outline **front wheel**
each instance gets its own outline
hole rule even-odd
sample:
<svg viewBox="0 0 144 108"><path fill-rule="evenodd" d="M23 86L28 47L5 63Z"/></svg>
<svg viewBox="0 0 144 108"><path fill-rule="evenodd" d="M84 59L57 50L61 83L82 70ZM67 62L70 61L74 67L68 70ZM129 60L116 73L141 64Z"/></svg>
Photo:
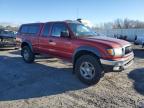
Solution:
<svg viewBox="0 0 144 108"><path fill-rule="evenodd" d="M22 49L21 54L23 58L23 59L26 63L30 63L34 62L35 56L31 50L28 46L24 46Z"/></svg>
<svg viewBox="0 0 144 108"><path fill-rule="evenodd" d="M98 83L100 79L101 78L104 71L103 70L102 65L101 67L100 63L97 58L91 55L83 55L85 56L81 56L76 62L75 67L75 71L79 79L86 84L91 85Z"/></svg>

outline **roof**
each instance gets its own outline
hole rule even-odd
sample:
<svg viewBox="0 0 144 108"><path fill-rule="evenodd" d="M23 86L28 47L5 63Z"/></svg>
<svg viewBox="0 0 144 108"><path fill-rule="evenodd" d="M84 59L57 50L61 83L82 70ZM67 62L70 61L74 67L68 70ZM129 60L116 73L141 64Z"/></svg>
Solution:
<svg viewBox="0 0 144 108"><path fill-rule="evenodd" d="M41 23L31 23L21 24L24 25L28 25L39 24L45 24L43 23L39 22Z"/></svg>
<svg viewBox="0 0 144 108"><path fill-rule="evenodd" d="M29 23L23 24L21 25L26 25L39 24L51 23L60 22L73 23L77 23L82 24L78 21L74 20L66 20L62 21L55 21L45 22L41 23L43 22L35 23Z"/></svg>
<svg viewBox="0 0 144 108"><path fill-rule="evenodd" d="M72 23L81 23L79 21L75 20L66 20L63 22Z"/></svg>

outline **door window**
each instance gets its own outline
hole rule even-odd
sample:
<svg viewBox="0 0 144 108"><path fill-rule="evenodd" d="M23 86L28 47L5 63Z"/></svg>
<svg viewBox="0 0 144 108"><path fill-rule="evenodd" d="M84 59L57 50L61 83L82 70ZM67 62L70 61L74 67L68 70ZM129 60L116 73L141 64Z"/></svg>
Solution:
<svg viewBox="0 0 144 108"><path fill-rule="evenodd" d="M55 23L53 26L52 32L52 36L59 37L60 37L62 32L68 32L68 29L64 23Z"/></svg>
<svg viewBox="0 0 144 108"><path fill-rule="evenodd" d="M49 34L50 29L51 25L52 24L48 23L44 26L44 28L42 36L47 37Z"/></svg>

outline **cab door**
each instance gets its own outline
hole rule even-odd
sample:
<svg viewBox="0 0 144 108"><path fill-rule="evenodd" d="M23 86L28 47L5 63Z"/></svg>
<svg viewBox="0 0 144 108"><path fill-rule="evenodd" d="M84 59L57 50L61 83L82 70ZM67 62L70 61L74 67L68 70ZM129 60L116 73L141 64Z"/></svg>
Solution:
<svg viewBox="0 0 144 108"><path fill-rule="evenodd" d="M56 56L61 57L67 59L71 58L72 54L72 42L68 27L65 23L61 22L57 22L59 23L54 23L52 27L52 29L50 35L48 39L49 43L49 50L51 53L52 54Z"/></svg>

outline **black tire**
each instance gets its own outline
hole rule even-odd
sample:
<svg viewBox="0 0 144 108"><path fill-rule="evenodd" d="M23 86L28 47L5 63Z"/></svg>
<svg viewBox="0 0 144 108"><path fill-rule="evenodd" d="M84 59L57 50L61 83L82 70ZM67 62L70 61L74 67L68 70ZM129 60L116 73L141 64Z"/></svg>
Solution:
<svg viewBox="0 0 144 108"><path fill-rule="evenodd" d="M85 55L83 56L82 56L76 61L75 66L75 72L78 78L84 83L88 85L92 85L97 84L103 75L104 73L104 71L98 59L92 55ZM83 63L86 63L84 62L91 63L89 64L93 65L94 70L96 70L92 73L96 72L95 73L91 79L84 78L82 74L81 73L81 67Z"/></svg>
<svg viewBox="0 0 144 108"><path fill-rule="evenodd" d="M21 56L22 54L23 60L27 63L33 63L35 59L35 56L29 47L30 46L24 46L21 51ZM25 56L25 54L27 51L28 57Z"/></svg>

